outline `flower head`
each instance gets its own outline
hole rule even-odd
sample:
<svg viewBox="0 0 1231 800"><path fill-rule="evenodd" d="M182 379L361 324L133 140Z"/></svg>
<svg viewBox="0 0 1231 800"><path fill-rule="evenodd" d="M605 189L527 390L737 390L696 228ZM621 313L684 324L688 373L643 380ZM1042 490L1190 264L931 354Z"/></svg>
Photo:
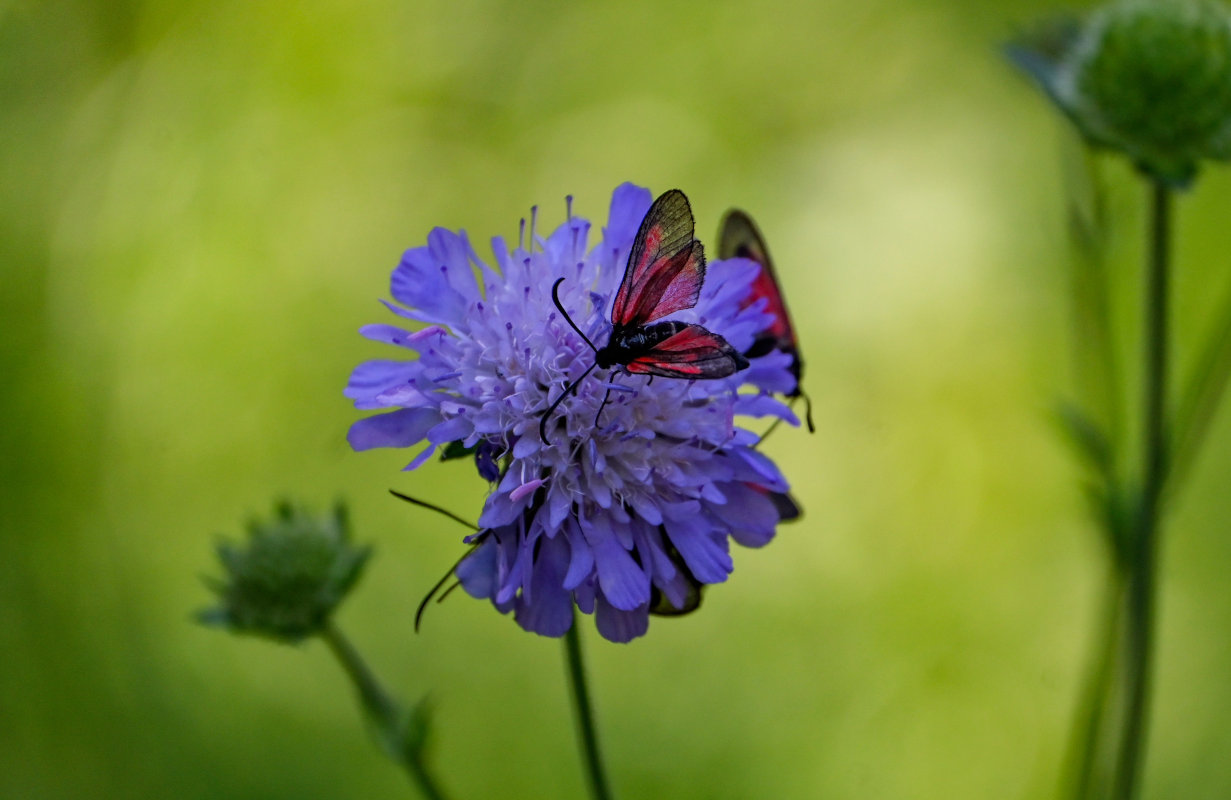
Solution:
<svg viewBox="0 0 1231 800"><path fill-rule="evenodd" d="M1231 159L1231 17L1224 6L1212 0L1118 0L1093 12L1085 22L1062 21L1042 28L1010 46L1009 56L1032 76L1093 145L1123 151L1145 174L1172 186L1186 186L1195 176L1201 159Z"/></svg>
<svg viewBox="0 0 1231 800"><path fill-rule="evenodd" d="M246 548L225 541L216 548L227 578L207 581L218 597L219 607L202 612L198 618L207 624L220 625L238 633L256 634L292 643L318 633L359 578L371 550L354 547L350 544L346 513L340 505L330 517L316 517L285 502L277 507L275 517L268 521L253 520L249 525L249 536Z"/></svg>
<svg viewBox="0 0 1231 800"><path fill-rule="evenodd" d="M590 245L591 223L573 216L551 233L511 250L500 236L492 240L495 268L480 260L464 234L435 228L426 246L408 250L392 276L393 313L428 324L414 332L389 325L366 326L362 335L418 353L418 359L367 361L353 372L346 393L361 410L395 409L354 423L347 438L356 450L427 444L406 469L417 469L440 447L473 450L479 472L494 484L471 540L476 549L456 569L463 586L472 596L488 598L526 629L548 636L562 636L572 624L574 606L595 615L599 631L612 641L626 641L646 633L650 611L692 608L699 585L723 582L732 570L729 540L757 548L772 539L780 512L774 500L788 485L774 464L755 449L757 436L736 426L735 415L774 416L799 424L788 408L769 394L794 390L789 355L777 351L752 360L749 368L723 379L693 381L631 374L619 368L595 370L555 410L546 442L540 434L542 415L564 389L594 365L595 353L560 314L552 300L552 286L560 278L559 300L575 324L600 348L611 334L610 312L636 232L652 201L649 191L626 183L615 190L601 240ZM759 267L744 258L711 262L697 304L668 318L703 325L743 353L772 321L762 303L744 304Z"/></svg>

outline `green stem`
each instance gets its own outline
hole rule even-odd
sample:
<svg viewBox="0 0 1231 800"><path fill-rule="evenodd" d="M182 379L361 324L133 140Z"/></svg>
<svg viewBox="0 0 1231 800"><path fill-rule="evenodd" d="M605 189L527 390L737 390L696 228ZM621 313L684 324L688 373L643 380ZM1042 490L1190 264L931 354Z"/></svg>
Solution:
<svg viewBox="0 0 1231 800"><path fill-rule="evenodd" d="M573 623L565 636L566 658L578 735L592 794L593 800L610 800L611 796L607 783L598 744L591 705L588 692L580 640L578 621L574 613Z"/></svg>
<svg viewBox="0 0 1231 800"><path fill-rule="evenodd" d="M353 684L366 714L375 726L388 756L405 768L411 779L428 800L444 800L445 795L438 789L435 781L423 761L419 749L405 746L403 729L409 718L408 714L393 697L386 692L355 648L333 623L329 622L323 627L321 635L341 665Z"/></svg>
<svg viewBox="0 0 1231 800"><path fill-rule="evenodd" d="M1138 794L1143 763L1151 684L1153 640L1157 586L1157 544L1162 490L1165 482L1167 453L1165 441L1168 331L1167 305L1170 238L1171 192L1160 183L1153 183L1152 194L1149 254L1146 272L1144 335L1142 478L1136 530L1130 555L1127 591L1127 608L1124 734L1117 762L1113 792L1114 800L1133 800Z"/></svg>
<svg viewBox="0 0 1231 800"><path fill-rule="evenodd" d="M1108 716L1116 689L1116 654L1121 646L1123 579L1123 573L1118 564L1112 563L1106 582L1106 590L1101 611L1101 627L1099 639L1090 655L1089 669L1072 730L1070 773L1072 800L1087 800L1096 786L1100 785L1099 774L1106 771L1108 751L1106 740L1107 727L1111 721Z"/></svg>

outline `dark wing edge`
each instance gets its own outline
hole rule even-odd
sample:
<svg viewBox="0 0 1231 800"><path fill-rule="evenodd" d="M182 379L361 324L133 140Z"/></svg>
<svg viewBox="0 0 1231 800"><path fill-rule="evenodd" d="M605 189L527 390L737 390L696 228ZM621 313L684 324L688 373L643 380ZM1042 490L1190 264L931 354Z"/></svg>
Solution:
<svg viewBox="0 0 1231 800"><path fill-rule="evenodd" d="M748 258L763 265L769 262L768 253L764 239L752 218L742 210L733 208L727 211L720 224L718 253L720 259L739 257Z"/></svg>
<svg viewBox="0 0 1231 800"><path fill-rule="evenodd" d="M628 259L625 272L612 309L611 320L614 325L625 327L644 325L675 311L692 307L698 299L705 272L704 250L700 242L695 239L695 223L687 197L680 190L669 190L656 200L642 221Z"/></svg>
<svg viewBox="0 0 1231 800"><path fill-rule="evenodd" d="M802 371L802 363L795 331L775 269L763 236L750 215L738 209L731 209L724 215L719 234L719 258L747 258L761 265L761 272L753 283L747 304L765 297L767 305L766 311L773 315L775 321L760 335L743 355L753 358L765 355L775 350L786 352L793 357L791 371L796 381L796 388L786 396L798 396L803 391L799 385Z"/></svg>

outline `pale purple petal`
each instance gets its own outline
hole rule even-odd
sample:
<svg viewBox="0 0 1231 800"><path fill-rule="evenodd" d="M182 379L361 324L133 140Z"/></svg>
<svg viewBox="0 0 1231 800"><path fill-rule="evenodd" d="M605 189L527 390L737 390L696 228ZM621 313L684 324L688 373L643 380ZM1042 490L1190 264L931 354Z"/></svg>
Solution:
<svg viewBox="0 0 1231 800"><path fill-rule="evenodd" d="M448 267L434 258L428 247L408 249L391 278L391 292L395 299L414 310L419 318L437 322L455 323L463 318L467 300L451 286L447 275Z"/></svg>
<svg viewBox="0 0 1231 800"><path fill-rule="evenodd" d="M733 570L733 562L728 551L725 537L720 541L709 535L699 535L695 532L668 525L667 530L668 536L695 577L703 583L717 583L725 581L728 574Z"/></svg>
<svg viewBox="0 0 1231 800"><path fill-rule="evenodd" d="M626 643L645 634L648 629L648 607L644 606L634 610L623 610L613 607L600 592L596 599L596 624L600 634L610 641L618 643Z"/></svg>
<svg viewBox="0 0 1231 800"><path fill-rule="evenodd" d="M359 451L381 447L408 447L421 441L432 426L439 422L439 414L434 408L403 409L363 419L353 424L348 433L348 442L354 450Z"/></svg>
<svg viewBox="0 0 1231 800"><path fill-rule="evenodd" d="M544 541L534 562L531 583L531 590L515 607L515 619L525 629L544 636L557 637L564 635L571 626L573 617L571 593L563 587L563 576L568 560L568 548L563 536Z"/></svg>
<svg viewBox="0 0 1231 800"><path fill-rule="evenodd" d="M614 535L607 533L599 533L593 536L588 535L594 554L600 588L612 605L623 610L631 610L649 601L649 579L643 568L636 563Z"/></svg>

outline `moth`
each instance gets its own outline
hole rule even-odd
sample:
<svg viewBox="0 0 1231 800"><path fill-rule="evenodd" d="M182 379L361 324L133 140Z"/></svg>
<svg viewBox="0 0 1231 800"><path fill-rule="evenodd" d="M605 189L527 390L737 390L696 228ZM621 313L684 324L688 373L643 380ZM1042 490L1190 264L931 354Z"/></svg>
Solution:
<svg viewBox="0 0 1231 800"><path fill-rule="evenodd" d="M611 312L611 332L606 344L597 348L576 325L559 301L558 290L562 277L552 287L553 302L576 333L595 351L595 362L552 402L540 421L541 440L547 441L546 423L554 411L595 368L623 367L629 373L680 379L723 379L748 366L748 360L722 337L700 325L675 321L660 321L664 316L696 306L704 280L706 265L703 244L695 238L695 222L687 197L680 190L671 190L657 197L639 226Z"/></svg>

